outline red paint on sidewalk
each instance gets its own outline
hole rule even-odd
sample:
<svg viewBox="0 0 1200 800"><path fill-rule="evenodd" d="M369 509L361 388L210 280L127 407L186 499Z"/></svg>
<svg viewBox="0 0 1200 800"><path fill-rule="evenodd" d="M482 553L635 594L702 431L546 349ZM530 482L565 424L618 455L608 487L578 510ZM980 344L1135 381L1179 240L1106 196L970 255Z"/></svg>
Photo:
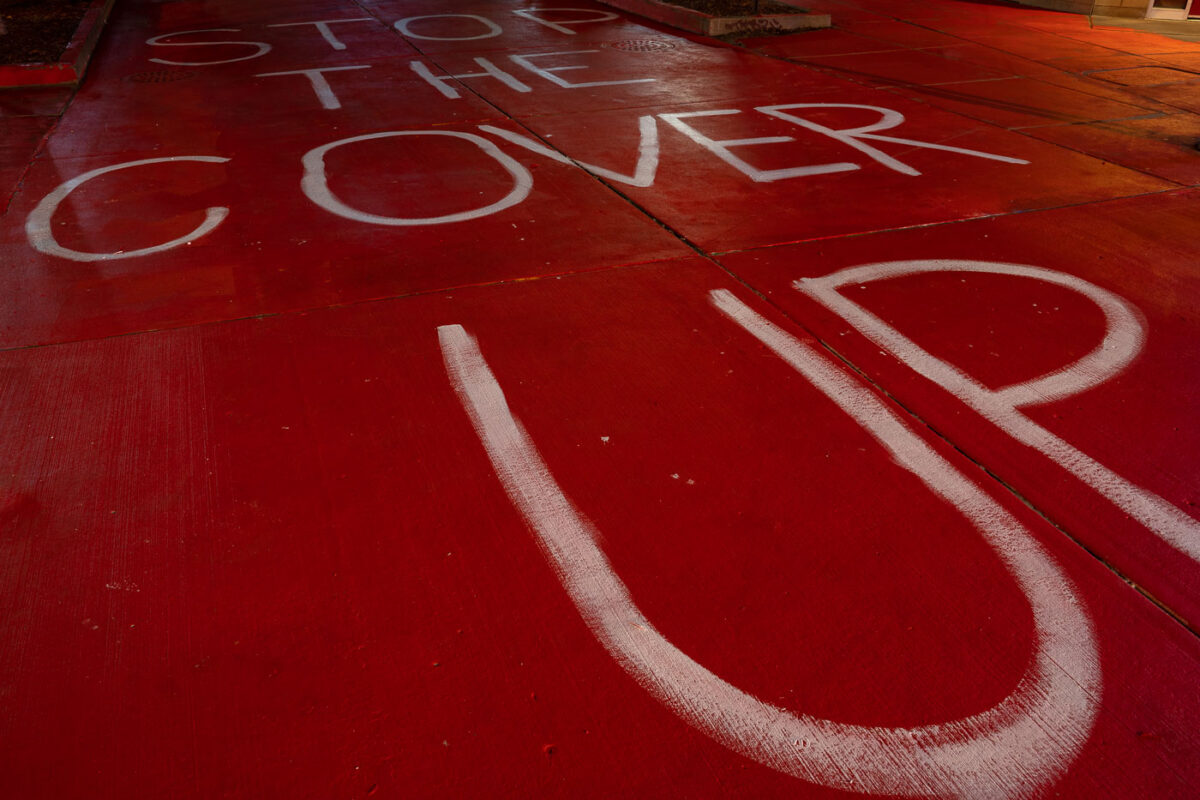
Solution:
<svg viewBox="0 0 1200 800"><path fill-rule="evenodd" d="M55 121L53 117L30 116L6 119L3 128L0 132L0 209L6 207L29 163L43 139Z"/></svg>
<svg viewBox="0 0 1200 800"><path fill-rule="evenodd" d="M900 90L905 94L949 111L1004 127L1016 128L1069 123L1125 119L1148 115L1155 109L1109 99L1029 78L1009 78L1000 80L958 85L944 89L936 87Z"/></svg>
<svg viewBox="0 0 1200 800"><path fill-rule="evenodd" d="M805 57L801 60L807 66L824 71L832 75L873 87L915 84L920 85L938 85L997 79L1012 75L969 64L960 64L952 71L947 71L947 48L930 50L901 50L878 53L843 54L832 56Z"/></svg>
<svg viewBox="0 0 1200 800"><path fill-rule="evenodd" d="M2 354L0 367L10 423L0 433L21 477L5 500L7 560L24 578L4 620L4 670L19 701L3 721L13 793L112 796L345 793L586 796L636 794L840 797L732 754L650 699L594 640L501 488L449 383L438 348L437 325L463 324L476 338L516 412L570 498L600 531L602 548L651 622L689 655L743 689L785 709L868 725L922 725L978 712L1011 693L1033 647L1028 603L976 531L931 494L838 407L709 304L708 291L725 287L766 309L712 266L692 261ZM1055 791L1076 798L1100 791L1184 798L1197 778L1197 739L1186 697L1200 677L1197 642L1012 498L984 489L1026 524L1068 574L1094 624L1105 688L1096 728ZM930 443L971 481L987 487L985 474L936 441Z"/></svg>
<svg viewBox="0 0 1200 800"><path fill-rule="evenodd" d="M782 96L692 107L657 106L638 110L642 114L683 114L682 122L709 139L720 141L789 137L792 141L730 147L731 152L746 163L744 169L725 162L709 149L659 121L662 155L655 184L650 188L620 187L641 206L705 250L722 251L938 221L948 216L967 217L1034 209L1172 188L1173 184L930 108L891 94L862 89L840 90L805 96ZM526 124L571 156L585 162L628 169L637 151L638 133L634 112L534 117ZM972 155L866 139L882 156L894 158L920 175L911 175L826 135L754 109L773 106L835 131L879 124L884 114L867 108L788 108L792 104L857 104L900 113L905 121L878 134L1031 162L1018 165ZM755 182L746 170L770 171L844 164L842 172ZM742 208L760 209L756 214L729 213ZM925 91L958 91L956 87L933 87Z"/></svg>
<svg viewBox="0 0 1200 800"><path fill-rule="evenodd" d="M1040 127L1028 130L1028 134L1129 168L1136 169L1188 186L1200 185L1200 158L1196 158L1196 143L1200 141L1200 114L1179 113L1160 117L1074 125Z"/></svg>
<svg viewBox="0 0 1200 800"><path fill-rule="evenodd" d="M1188 252L1176 238L1194 212L1195 192L1182 192L1068 209L779 248L721 257L731 271L768 292L770 298L896 396L900 401L1109 562L1187 618L1199 619L1200 566L1050 460L1022 445L869 340L847 322L791 287L793 281L863 264L910 259L959 259L1026 264L1081 277L1129 301L1144 318L1145 341L1137 360L1113 378L1085 392L1026 408L1029 417L1118 475L1160 497L1190 517L1198 518L1200 475L1194 455L1200 445L1192 419L1200 394L1200 355L1194 298L1200 291ZM1024 278L951 273L900 278L841 290L938 358L946 360L987 387L998 388L1051 372L1087 354L1105 335L1104 317L1094 303L1071 290ZM1100 238L1100 232L1120 225L1123 236Z"/></svg>
<svg viewBox="0 0 1200 800"><path fill-rule="evenodd" d="M743 44L757 52L784 58L803 58L812 56L869 53L903 49L901 46L843 28L831 28L804 32L802 35L750 37L741 40Z"/></svg>
<svg viewBox="0 0 1200 800"><path fill-rule="evenodd" d="M309 199L300 188L303 155L342 136L299 131L284 142L267 139L253 149L203 148L36 162L0 230L0 259L13 267L0 276L0 283L27 300L5 308L0 340L11 346L86 338L499 281L655 260L687 254L687 247L579 170L527 161L532 184L527 199L510 209L466 223L396 226L337 216ZM327 188L355 213L398 219L435 218L482 209L511 197L516 182L504 166L478 146L483 139L475 126L436 127L415 135L352 142L327 153ZM79 254L113 254L114 261L75 262L31 248L25 227L29 213L61 183L100 168L168 154L228 158L224 163L185 162L136 166L99 176L75 189L50 219L56 245ZM227 219L194 243L151 256L122 257L126 252L159 246L198 229L210 208L229 208Z"/></svg>
<svg viewBox="0 0 1200 800"><path fill-rule="evenodd" d="M277 74L296 70L294 66L272 63L215 73L184 67L125 66L116 85L85 89L70 108L48 150L57 159L104 155L151 156L194 153L229 154L327 143L360 134L404 128L503 119L494 108L469 94L454 102L438 102L424 93L437 94L411 72L407 56L332 67L337 70L323 73L330 99L323 101L306 74ZM272 110L271 116L249 125L244 121L264 106ZM109 134L98 139L97 128Z"/></svg>
<svg viewBox="0 0 1200 800"><path fill-rule="evenodd" d="M652 38L670 42L685 42L683 31L657 24L652 20L621 12L612 6L590 0L573 1L568 7L519 2L496 3L485 0L457 0L426 6L398 0L366 0L362 5L393 26L424 54L435 57L451 54L471 54L484 51L531 51L543 49L574 50L608 46L618 41Z"/></svg>
<svg viewBox="0 0 1200 800"><path fill-rule="evenodd" d="M1186 540L1136 521L1170 508L1196 518L1197 291L1190 253L1200 195L1192 190L1186 89L1100 80L1088 71L1189 53L1153 37L1088 32L1083 19L1018 7L933 0L828 0L838 29L751 43L761 51L677 35L588 1L552 12L521 0L122 2L81 92L0 93L0 181L21 182L0 221L0 667L6 704L0 723L6 797L832 797L917 795L1193 798L1200 783L1200 736L1196 731L1200 638L1121 579L1124 575L1194 626L1199 569ZM873 261L971 258L1034 265L1059 282L992 274L906 276L838 290L989 388L1027 381L1088 353L1107 329L1104 314L1073 290L1093 285L1122 333L1088 374L1036 384L1059 399L1021 406L1029 420L1143 492L1120 508L874 342L790 283ZM1099 386L1085 385L1125 353L1131 362ZM34 160L35 138L66 110Z"/></svg>

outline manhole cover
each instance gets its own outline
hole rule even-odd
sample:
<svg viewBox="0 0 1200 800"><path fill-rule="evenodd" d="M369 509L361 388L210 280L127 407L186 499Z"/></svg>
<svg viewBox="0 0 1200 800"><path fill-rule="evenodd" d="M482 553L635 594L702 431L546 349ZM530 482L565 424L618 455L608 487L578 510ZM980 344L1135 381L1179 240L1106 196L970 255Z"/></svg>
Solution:
<svg viewBox="0 0 1200 800"><path fill-rule="evenodd" d="M644 39L642 40L630 40L607 43L603 46L615 49L634 52L654 52L675 49L676 45L669 41L650 39Z"/></svg>
<svg viewBox="0 0 1200 800"><path fill-rule="evenodd" d="M197 73L194 71L178 70L156 70L136 73L127 76L126 80L138 83L165 83L179 81L189 79L195 77Z"/></svg>

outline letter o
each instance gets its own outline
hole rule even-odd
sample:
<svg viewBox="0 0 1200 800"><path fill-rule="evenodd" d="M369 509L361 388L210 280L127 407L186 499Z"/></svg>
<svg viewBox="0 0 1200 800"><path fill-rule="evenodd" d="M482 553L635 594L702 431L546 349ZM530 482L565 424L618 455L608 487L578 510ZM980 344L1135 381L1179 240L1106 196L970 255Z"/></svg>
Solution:
<svg viewBox="0 0 1200 800"><path fill-rule="evenodd" d="M485 217L518 204L527 197L532 187L532 176L526 168L483 137L463 132L419 130L415 131L389 131L346 138L313 149L303 156L304 175L301 184L302 191L313 203L338 216L357 221L389 226L408 226L431 225L458 222ZM401 136L445 136L469 141L498 162L513 177L514 187L504 198L481 208L439 216L423 218L405 218L376 215L357 210L338 199L329 189L324 160L326 153L341 146L361 142Z"/></svg>
<svg viewBox="0 0 1200 800"><path fill-rule="evenodd" d="M403 36L425 40L438 41L470 41L491 38L498 36L502 33L502 28L491 20L477 15L465 14L437 14L411 17L399 20L393 25ZM488 28L487 32L474 36L428 36L415 33L410 30L409 25L413 21L437 18L462 18L478 20Z"/></svg>

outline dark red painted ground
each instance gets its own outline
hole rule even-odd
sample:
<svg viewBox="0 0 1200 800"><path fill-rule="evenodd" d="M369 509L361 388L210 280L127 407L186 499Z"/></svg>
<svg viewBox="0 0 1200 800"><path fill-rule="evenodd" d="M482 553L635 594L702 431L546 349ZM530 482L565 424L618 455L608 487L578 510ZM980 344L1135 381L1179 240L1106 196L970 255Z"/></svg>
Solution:
<svg viewBox="0 0 1200 800"><path fill-rule="evenodd" d="M554 12L523 2L120 2L81 90L0 93L0 528L0 763L5 798L810 797L885 796L1191 798L1200 793L1198 711L1200 363L1194 230L1200 204L1195 81L1157 82L1155 70L1194 69L1195 46L1032 9L937 0L824 0L835 29L727 44L689 38L586 1ZM816 279L865 264L937 261L940 269L816 291ZM1068 388L1052 376L1024 396L995 394L1063 369L1093 351L1115 331Z"/></svg>
<svg viewBox="0 0 1200 800"><path fill-rule="evenodd" d="M1110 380L1086 392L1027 409L1032 418L1084 452L1194 517L1200 500L1197 429L1189 422L1200 397L1200 357L1195 302L1200 283L1187 249L1175 237L1195 212L1196 192L1178 192L1046 212L776 248L721 257L721 262L762 290L855 365L868 371L903 403L1003 479L1066 530L1190 619L1200 615L1195 599L1200 570L1194 560L1166 546L1141 525L1073 480L1072 475L960 406L949 393L935 389L830 312L791 287L793 281L863 264L911 259L960 259L1033 265L1082 278L1129 301L1141 316L1146 335L1138 360ZM946 273L903 277L842 291L926 349L992 389L1026 381L1064 367L1089 353L1105 337L1105 319L1095 304L1072 289L1024 277ZM1104 237L1101 231L1124 228L1120 238Z"/></svg>

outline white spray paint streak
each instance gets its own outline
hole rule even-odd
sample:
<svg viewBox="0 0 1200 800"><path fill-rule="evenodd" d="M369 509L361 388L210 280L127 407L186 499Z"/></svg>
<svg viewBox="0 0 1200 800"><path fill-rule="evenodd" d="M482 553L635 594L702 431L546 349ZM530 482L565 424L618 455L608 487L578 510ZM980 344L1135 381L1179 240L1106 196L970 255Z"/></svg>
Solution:
<svg viewBox="0 0 1200 800"><path fill-rule="evenodd" d="M340 100L333 91L323 73L352 70L369 69L370 65L353 65L351 66L316 68L258 74L254 77L268 77L298 75L306 76L323 108L327 110L336 110L341 108Z"/></svg>
<svg viewBox="0 0 1200 800"><path fill-rule="evenodd" d="M205 220L191 232L162 244L140 249L110 253L83 252L63 247L55 238L52 229L52 218L58 207L74 189L97 177L117 171L151 164L185 162L220 163L229 162L228 158L204 156L179 156L136 160L88 171L62 184L41 200L27 218L25 229L30 244L38 251L54 256L81 262L107 261L137 257L163 252L199 239L216 228L230 214L227 207L211 207L205 210Z"/></svg>
<svg viewBox="0 0 1200 800"><path fill-rule="evenodd" d="M303 193L317 205L338 216L357 221L386 226L413 226L452 223L481 218L498 212L518 204L527 197L533 186L532 176L524 166L500 150L491 141L473 134L451 131L417 130L413 131L389 131L346 138L310 150L302 159L304 170L301 186ZM505 197L484 207L435 217L413 218L390 217L363 212L348 205L336 197L329 188L324 159L328 151L353 143L405 136L439 136L460 139L470 142L499 163L513 179L513 187Z"/></svg>
<svg viewBox="0 0 1200 800"><path fill-rule="evenodd" d="M368 17L366 18L352 18L276 24L272 24L267 27L294 27L306 25L313 25L328 44L335 50L346 50L346 45L337 38L329 26L333 24L339 24L355 22L376 22L374 18Z"/></svg>
<svg viewBox="0 0 1200 800"><path fill-rule="evenodd" d="M922 175L916 169L858 140L869 139L920 148L937 150L1014 164L1029 164L1026 160L961 148L909 139L878 135L878 131L892 129L903 123L906 117L894 110L876 106L853 104L823 103L799 103L793 104L759 107L755 110L767 115L788 121L841 142L862 152L890 169L911 176ZM792 109L820 109L837 108L864 109L879 113L882 118L877 122L869 125L845 129L834 129L785 112Z"/></svg>
<svg viewBox="0 0 1200 800"><path fill-rule="evenodd" d="M442 326L437 330L448 374L509 497L537 535L538 542L585 622L617 662L647 691L689 723L732 750L779 771L813 783L859 792L969 798L1026 796L1061 777L1086 741L1097 714L1101 677L1091 623L1069 580L1019 522L920 440L881 401L811 349L758 316L728 292L712 292L713 304L810 379L868 431L905 467L970 520L994 548L1031 603L1035 629L1033 659L1011 695L995 707L963 719L906 729L853 725L786 711L739 690L681 652L646 620L597 543L598 533L572 506L509 406L475 341L460 325Z"/></svg>
<svg viewBox="0 0 1200 800"><path fill-rule="evenodd" d="M879 263L850 268L822 277L797 280L793 285L844 318L875 343L893 353L920 374L945 388L1009 435L1055 461L1179 551L1200 562L1200 523L1158 496L1130 482L1019 412L1018 407L1059 400L1098 385L1122 371L1139 354L1145 334L1135 309L1117 295L1074 276L1033 266L965 260L917 260ZM1077 362L1038 378L996 390L988 389L958 369L932 355L890 325L837 291L842 286L929 272L979 272L1036 279L1071 289L1096 303L1104 313L1108 330L1099 346Z"/></svg>
<svg viewBox="0 0 1200 800"><path fill-rule="evenodd" d="M640 188L650 187L654 184L659 158L659 143L654 115L646 115L639 118L639 141L638 156L634 174L630 176L570 158L564 154L528 137L489 125L480 125L479 129L560 163L578 166L589 172L607 179Z"/></svg>

